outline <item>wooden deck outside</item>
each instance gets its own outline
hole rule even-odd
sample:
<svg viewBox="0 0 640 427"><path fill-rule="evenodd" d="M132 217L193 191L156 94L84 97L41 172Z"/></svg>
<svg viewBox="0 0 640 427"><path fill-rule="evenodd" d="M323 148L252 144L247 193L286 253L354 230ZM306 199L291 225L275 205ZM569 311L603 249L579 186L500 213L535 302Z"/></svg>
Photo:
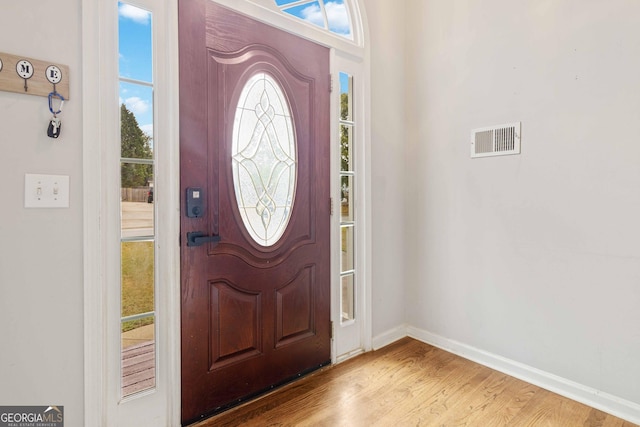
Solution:
<svg viewBox="0 0 640 427"><path fill-rule="evenodd" d="M155 386L155 341L147 341L127 348L122 350L122 395L127 396L135 393Z"/></svg>

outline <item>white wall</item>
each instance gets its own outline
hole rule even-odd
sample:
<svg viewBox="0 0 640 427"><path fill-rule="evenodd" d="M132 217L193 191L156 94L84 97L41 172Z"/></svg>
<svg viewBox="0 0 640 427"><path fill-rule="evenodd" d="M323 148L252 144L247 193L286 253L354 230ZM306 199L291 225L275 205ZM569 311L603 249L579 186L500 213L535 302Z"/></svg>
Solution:
<svg viewBox="0 0 640 427"><path fill-rule="evenodd" d="M386 0L364 0L369 28L371 64L371 115L368 119L371 125L371 159L372 193L372 284L373 337L377 337L403 325L405 321L404 272L404 180L405 112L404 97L405 83L402 77L405 71L404 58L404 2L393 2Z"/></svg>
<svg viewBox="0 0 640 427"><path fill-rule="evenodd" d="M60 0L53 2L25 0L3 2L0 18L0 52L47 60L67 65L70 69L70 101L66 102L60 117L63 125L60 139L47 138L46 131L50 116L47 98L0 91L0 142L3 151L0 157L1 206L0 213L0 381L0 404L5 405L64 405L67 426L81 426L83 417L83 365L82 170L81 49L80 0ZM24 209L24 177L25 173L70 175L70 209ZM16 72L5 67L1 73Z"/></svg>
<svg viewBox="0 0 640 427"><path fill-rule="evenodd" d="M483 1L407 0L407 52L413 52L407 71L407 205L407 297L408 323L428 333L519 362L640 405L640 150L640 2L633 0L579 0ZM497 158L469 159L469 134L474 127L522 121L522 155Z"/></svg>

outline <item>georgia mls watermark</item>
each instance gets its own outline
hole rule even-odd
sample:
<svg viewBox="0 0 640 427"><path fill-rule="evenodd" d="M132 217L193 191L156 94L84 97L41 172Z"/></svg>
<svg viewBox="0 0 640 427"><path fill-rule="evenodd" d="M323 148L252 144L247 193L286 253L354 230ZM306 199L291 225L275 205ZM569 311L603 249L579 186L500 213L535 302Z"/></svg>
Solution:
<svg viewBox="0 0 640 427"><path fill-rule="evenodd" d="M0 406L0 427L64 427L64 406Z"/></svg>

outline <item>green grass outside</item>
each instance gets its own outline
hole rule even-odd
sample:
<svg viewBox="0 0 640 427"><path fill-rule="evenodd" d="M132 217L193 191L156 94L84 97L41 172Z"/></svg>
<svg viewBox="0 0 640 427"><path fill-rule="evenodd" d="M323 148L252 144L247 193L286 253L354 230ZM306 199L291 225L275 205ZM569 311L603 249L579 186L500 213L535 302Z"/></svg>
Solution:
<svg viewBox="0 0 640 427"><path fill-rule="evenodd" d="M154 311L154 246L153 242L123 242L121 245L121 258L122 268L121 273L122 297L122 317L153 311ZM122 333L136 328L154 323L154 317L149 317L144 319L122 323Z"/></svg>

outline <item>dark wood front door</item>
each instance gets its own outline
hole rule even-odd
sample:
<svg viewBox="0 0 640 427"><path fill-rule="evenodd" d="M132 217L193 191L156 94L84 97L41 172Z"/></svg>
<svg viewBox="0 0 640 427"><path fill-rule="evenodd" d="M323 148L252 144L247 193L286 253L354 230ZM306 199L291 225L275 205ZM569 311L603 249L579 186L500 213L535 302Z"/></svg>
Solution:
<svg viewBox="0 0 640 427"><path fill-rule="evenodd" d="M179 0L181 209L182 422L194 421L330 362L329 119L329 50L224 8L208 0ZM201 236L220 236L220 242L188 243L191 232L201 232ZM198 210L187 204L189 198L204 202Z"/></svg>

